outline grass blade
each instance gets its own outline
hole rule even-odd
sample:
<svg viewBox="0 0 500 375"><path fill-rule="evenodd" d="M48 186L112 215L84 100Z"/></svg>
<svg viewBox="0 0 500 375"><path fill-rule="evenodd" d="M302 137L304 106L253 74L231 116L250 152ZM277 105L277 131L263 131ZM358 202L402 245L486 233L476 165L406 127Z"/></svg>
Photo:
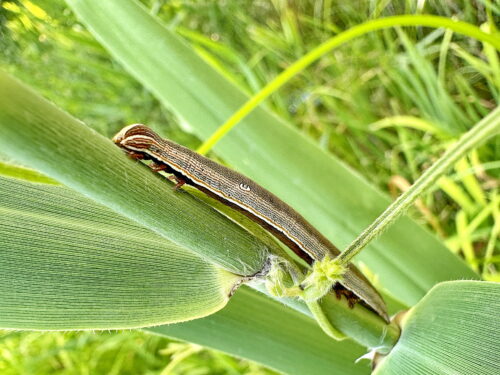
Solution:
<svg viewBox="0 0 500 375"><path fill-rule="evenodd" d="M211 314L226 305L232 288L240 281L240 277L213 266L185 249L173 244L102 206L66 188L25 182L0 176L0 301L0 327L14 329L58 330L134 328L190 320Z"/></svg>

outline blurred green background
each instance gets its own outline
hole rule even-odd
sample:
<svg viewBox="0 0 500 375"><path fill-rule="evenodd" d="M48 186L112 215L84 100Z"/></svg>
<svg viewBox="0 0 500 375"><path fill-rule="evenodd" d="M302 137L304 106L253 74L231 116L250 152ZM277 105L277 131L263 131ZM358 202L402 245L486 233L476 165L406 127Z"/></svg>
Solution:
<svg viewBox="0 0 500 375"><path fill-rule="evenodd" d="M446 31L413 27L380 31L354 40L324 57L272 97L265 104L327 150L336 155L374 184L394 197L409 186L455 137L478 121L497 105L500 87L500 65L497 53L478 42ZM487 29L495 28L500 18L500 3L486 0L460 1L365 0L361 1L324 0L320 1L251 0L147 1L142 3L167 26L195 46L200 55L249 94L256 92L292 62L334 34L367 20L391 15L429 13L463 20ZM126 124L140 122L162 129L164 135L194 149L203 141L189 134L189 128L160 105L158 101L118 65L78 21L62 0L0 1L0 67L34 87L42 94L101 133L110 137ZM137 331L118 332L46 333L0 332L0 374L269 374L273 373L257 365L189 344L178 343ZM500 141L497 137L462 161L433 191L426 194L409 214L440 236L452 251L461 255L488 280L498 281L500 214Z"/></svg>

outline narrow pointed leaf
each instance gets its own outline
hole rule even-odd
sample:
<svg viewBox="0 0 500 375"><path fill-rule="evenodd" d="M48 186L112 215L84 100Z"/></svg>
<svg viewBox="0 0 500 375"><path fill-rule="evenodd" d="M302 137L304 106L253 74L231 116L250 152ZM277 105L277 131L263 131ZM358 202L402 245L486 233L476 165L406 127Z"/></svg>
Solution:
<svg viewBox="0 0 500 375"><path fill-rule="evenodd" d="M499 331L500 327L500 284L491 282L467 281L444 282L433 288L404 318L401 338L391 352L380 364L375 373L381 375L398 374L433 375L469 374L496 375L500 373L499 355L500 351Z"/></svg>
<svg viewBox="0 0 500 375"><path fill-rule="evenodd" d="M241 278L210 264L197 256L104 207L66 188L25 182L0 176L0 328L63 330L78 329L105 329L141 327L188 320L211 314L224 306L232 289Z"/></svg>
<svg viewBox="0 0 500 375"><path fill-rule="evenodd" d="M334 243L341 248L346 246L383 211L391 200L338 160L329 155L268 111L258 108L219 143L214 150L236 169L254 179L294 207ZM132 0L66 0L102 44L140 81L180 117L200 138L205 139L247 100L246 96L205 62L175 34L164 27L140 5ZM407 304L414 304L435 284L441 281L460 278L479 278L466 264L448 251L438 239L413 221L404 217L379 239L375 241L360 255L360 259L376 273L384 287Z"/></svg>

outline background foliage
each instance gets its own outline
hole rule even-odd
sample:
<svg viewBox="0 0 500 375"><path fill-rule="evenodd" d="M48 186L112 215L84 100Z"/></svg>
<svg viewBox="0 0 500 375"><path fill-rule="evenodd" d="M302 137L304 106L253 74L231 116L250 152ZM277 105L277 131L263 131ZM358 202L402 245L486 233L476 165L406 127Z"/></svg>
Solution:
<svg viewBox="0 0 500 375"><path fill-rule="evenodd" d="M440 30L406 28L375 33L356 40L322 59L267 102L268 106L322 146L339 157L376 185L394 196L411 184L443 149L451 138L468 128L496 106L500 81L499 57L474 40L455 36ZM248 93L255 92L290 63L335 33L371 18L396 14L429 13L453 17L488 28L499 23L498 7L486 0L445 2L379 1L237 1L180 1L142 1L150 10L195 46L202 56ZM124 125L139 121L161 129L165 135L195 149L200 142L121 68L78 22L63 1L2 1L0 11L1 67L33 86L46 97L107 136L111 136ZM0 370L27 373L160 373L172 354L184 359L173 369L175 373L229 373L263 373L267 370L189 345L169 344L168 340L137 332L64 334L14 333L3 333L0 344ZM411 214L436 232L453 252L459 253L487 279L498 281L499 186L500 142L497 138L461 163L451 175L440 182L440 188L422 198Z"/></svg>

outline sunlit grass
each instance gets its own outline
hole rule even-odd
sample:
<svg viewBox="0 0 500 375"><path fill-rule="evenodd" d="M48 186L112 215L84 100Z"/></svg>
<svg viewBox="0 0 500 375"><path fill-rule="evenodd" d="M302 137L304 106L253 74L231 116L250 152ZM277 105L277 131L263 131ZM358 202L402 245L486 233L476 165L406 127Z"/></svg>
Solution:
<svg viewBox="0 0 500 375"><path fill-rule="evenodd" d="M236 359L218 352L206 350L193 344L175 343L165 338L138 331L100 332L54 332L50 333L34 332L10 332L0 331L0 372L4 375L49 375L54 374L63 375L104 374L109 375L166 374L233 374L270 375L275 373L247 361Z"/></svg>

